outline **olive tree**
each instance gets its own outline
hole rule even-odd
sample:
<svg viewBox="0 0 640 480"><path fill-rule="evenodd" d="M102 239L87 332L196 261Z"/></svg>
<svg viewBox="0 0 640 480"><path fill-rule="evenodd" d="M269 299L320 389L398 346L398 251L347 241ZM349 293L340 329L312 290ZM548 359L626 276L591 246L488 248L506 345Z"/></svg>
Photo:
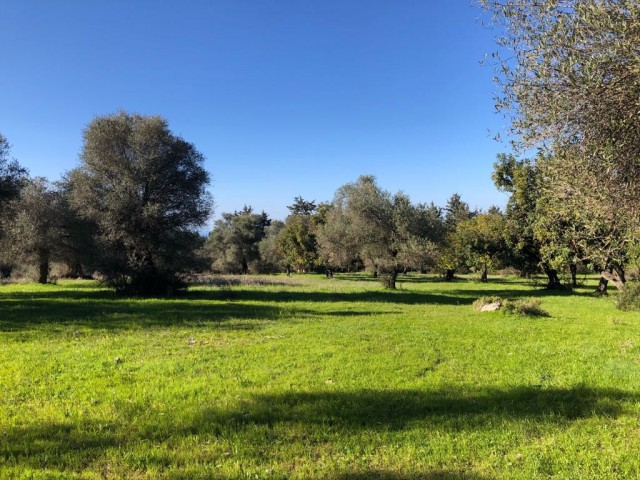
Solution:
<svg viewBox="0 0 640 480"><path fill-rule="evenodd" d="M395 288L397 275L408 267L423 267L425 262L435 257L435 244L419 234L419 226L417 210L406 195L399 193L392 195L378 186L373 176L362 176L355 182L344 185L336 192L331 210L328 215L323 229L325 233L320 236L322 243L321 250L327 258L334 258L338 261L343 261L354 252L366 263L380 271L383 275L386 288ZM348 249L346 257L339 253L346 245ZM337 252L330 256L331 251Z"/></svg>
<svg viewBox="0 0 640 480"><path fill-rule="evenodd" d="M277 220L273 220L269 226L265 228L264 236L258 245L260 259L258 265L258 271L262 273L276 273L285 271L288 265L285 257L279 248L278 241L281 233L285 226L284 222Z"/></svg>
<svg viewBox="0 0 640 480"><path fill-rule="evenodd" d="M506 53L498 63L497 80L502 88L496 104L510 118L512 139L516 148L523 149L537 146L551 153L556 163L553 175L545 179L552 182L544 191L547 219L563 214L564 198L579 194L586 220L577 233L583 237L582 246L588 247L581 252L587 259L600 257L598 268L604 272L624 269L620 256L616 259L606 252L610 244L632 244L636 242L640 221L640 208L637 200L640 196L640 144L637 140L640 129L640 117L638 113L638 92L640 88L640 64L638 60L640 5L636 0L603 1L597 0L481 0L504 30L498 41ZM614 211L623 212L624 220L609 214ZM618 275L617 280L623 283L625 277Z"/></svg>
<svg viewBox="0 0 640 480"><path fill-rule="evenodd" d="M222 213L221 218L215 221L214 227L207 240L205 247L211 259L211 267L216 272L245 274L249 273L249 267L257 263L260 257L259 250L259 244L265 235L265 229L270 225L271 221L265 212L258 214L253 212L252 206L245 206L242 210L238 211Z"/></svg>
<svg viewBox="0 0 640 480"><path fill-rule="evenodd" d="M504 217L498 210L485 213L480 213L458 223L454 236L456 242L460 247L466 266L480 272L480 280L485 283L488 281L488 270L497 267L502 264L506 255L507 247L503 234L505 225Z"/></svg>
<svg viewBox="0 0 640 480"><path fill-rule="evenodd" d="M119 292L141 295L169 294L180 286L179 274L190 268L200 237L197 231L208 218L212 203L206 188L210 177L203 167L204 157L193 145L170 131L166 120L159 116L119 113L95 118L84 130L84 143L80 157L81 165L69 174L72 204L82 217L96 223L97 237L100 252L99 269Z"/></svg>
<svg viewBox="0 0 640 480"><path fill-rule="evenodd" d="M5 242L14 262L37 265L37 279L39 283L48 283L51 261L61 257L66 234L63 223L65 217L63 200L60 192L52 188L44 178L36 178L26 183L16 198L9 202L9 208L11 212L11 221L6 224Z"/></svg>

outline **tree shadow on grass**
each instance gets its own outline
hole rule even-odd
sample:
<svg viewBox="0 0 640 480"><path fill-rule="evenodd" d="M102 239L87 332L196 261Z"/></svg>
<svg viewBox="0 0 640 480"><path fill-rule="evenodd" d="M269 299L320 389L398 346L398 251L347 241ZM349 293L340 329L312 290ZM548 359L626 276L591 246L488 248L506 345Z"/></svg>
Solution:
<svg viewBox="0 0 640 480"><path fill-rule="evenodd" d="M225 300L247 302L272 302L276 303L303 302L319 303L338 302L352 303L359 302L367 303L413 305L425 304L444 305L459 305L467 300L452 295L404 290L381 290L353 292L294 291L290 290L276 291L244 290L227 292L214 290L193 292L189 293L189 298L196 299Z"/></svg>
<svg viewBox="0 0 640 480"><path fill-rule="evenodd" d="M471 471L443 469L434 469L434 470L422 472L413 472L409 473L405 472L396 472L381 470L371 470L354 472L350 472L339 474L334 478L337 480L481 480L486 478Z"/></svg>
<svg viewBox="0 0 640 480"><path fill-rule="evenodd" d="M317 311L312 309L280 306L273 300L279 294L265 291L253 296L251 292L239 292L232 300L224 298L223 292L195 292L179 299L158 299L138 300L115 298L105 291L79 292L62 290L41 292L15 293L0 298L0 331L15 331L49 325L66 325L108 330L146 328L165 328L175 326L213 326L217 328L235 330L250 330L262 328L269 322L282 320L293 321L329 316L340 317L367 317L384 314L399 314L397 310L346 310Z"/></svg>
<svg viewBox="0 0 640 480"><path fill-rule="evenodd" d="M494 289L490 290L477 290L470 283L468 288L463 287L444 293L403 290L392 291L386 290L346 292L328 292L288 290L279 291L255 289L249 290L202 290L190 292L181 297L170 299L134 299L118 298L108 290L71 290L67 289L24 292L14 292L0 296L0 331L13 331L40 325L67 324L102 329L120 329L165 327L185 325L215 325L220 328L237 329L254 329L263 327L266 322L285 319L289 320L328 316L364 316L401 313L390 305L434 305L467 306L480 296L499 296L509 299L528 297L542 297L571 294L540 290L531 291ZM336 308L330 311L314 310L302 305L296 306L296 302L321 304L332 303L359 303L384 306L385 311L360 309Z"/></svg>
<svg viewBox="0 0 640 480"><path fill-rule="evenodd" d="M599 416L614 418L631 409L640 399L639 394L613 389L601 389L578 386L571 388L550 388L520 387L509 389L481 389L473 391L450 389L434 391L412 389L302 392L257 395L229 409L208 408L175 420L134 403L118 417L107 420L86 418L66 422L24 423L6 428L0 436L0 458L11 468L58 468L65 472L83 471L87 466L105 457L107 450L126 451L146 445L150 452L161 445L181 446L184 439L191 449L197 448L196 439L204 445L225 440L242 448L244 458L258 465L266 459L265 453L283 442L291 442L289 432L305 430L304 442L333 442L337 448L352 435L381 430L394 431L414 426L424 431L427 438L430 430L456 432L503 428L505 422L552 423L568 429L572 421ZM480 478L471 471L446 470L409 471L400 473L374 469L362 471L362 465L351 471L336 472L336 477L344 480L373 479L427 479ZM177 457L155 457L151 455L137 469L151 468L155 471L181 466L184 461ZM210 461L220 462L234 461L218 455ZM294 464L296 454L282 460ZM176 402L176 407L188 411L189 407ZM218 399L212 398L210 404L215 405Z"/></svg>
<svg viewBox="0 0 640 480"><path fill-rule="evenodd" d="M572 290L551 290L544 288L540 288L527 290L499 289L501 288L479 290L472 288L462 288L460 287L448 292L460 299L460 303L471 303L476 299L483 296L487 297L492 296L497 296L506 299L536 298L567 297L593 297L592 292Z"/></svg>
<svg viewBox="0 0 640 480"><path fill-rule="evenodd" d="M363 429L401 430L413 422L425 422L430 426L460 430L481 428L488 422L493 422L497 419L518 421L523 419L563 423L594 416L605 416L613 419L622 413L629 402L638 402L640 398L638 394L612 389L599 389L583 387L563 388L519 387L508 390L486 389L468 393L451 390L426 391L420 390L367 390L355 391L293 392L275 395L269 394L256 395L241 405L237 411L227 411L205 410L195 424L200 426L208 424L231 423L239 426L270 425L281 422L331 426L348 431Z"/></svg>
<svg viewBox="0 0 640 480"><path fill-rule="evenodd" d="M82 301L62 294L57 297L43 298L25 298L21 300L0 300L0 331L13 331L47 325L67 325L108 330L158 327L215 325L220 328L237 329L258 329L267 322L284 318L282 310L276 306L256 304L248 305L239 303L223 302L210 304L185 300L177 301L157 301L94 300Z"/></svg>
<svg viewBox="0 0 640 480"><path fill-rule="evenodd" d="M291 290L276 291L244 290L227 292L216 290L191 292L188 297L194 299L224 300L245 302L272 302L277 303L300 302L322 303L333 302L379 304L417 305L470 305L478 298L482 296L499 296L503 298L512 299L535 297L541 298L548 297L577 295L585 296L590 294L580 292L556 291L540 289L536 290L488 289L480 290L474 287L471 283L468 288L461 287L443 292L437 292L409 290L375 290L348 292L297 291Z"/></svg>

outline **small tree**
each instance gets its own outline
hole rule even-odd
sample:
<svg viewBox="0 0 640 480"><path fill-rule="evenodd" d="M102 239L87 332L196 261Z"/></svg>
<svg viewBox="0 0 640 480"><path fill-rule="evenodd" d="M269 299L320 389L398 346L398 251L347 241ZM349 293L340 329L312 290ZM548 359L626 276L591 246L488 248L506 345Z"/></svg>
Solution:
<svg viewBox="0 0 640 480"><path fill-rule="evenodd" d="M84 131L84 143L81 155L81 165L69 175L72 205L82 217L96 224L100 255L98 268L119 292L140 295L160 295L169 293L180 287L179 274L192 266L200 238L197 231L208 218L212 202L206 190L209 177L203 166L204 158L193 145L170 132L167 121L158 116L146 116L122 113L95 118Z"/></svg>
<svg viewBox="0 0 640 480"><path fill-rule="evenodd" d="M464 253L466 263L469 267L481 271L480 278L482 282L488 282L488 269L493 268L501 264L507 250L503 235L504 227L504 217L498 212L494 211L490 213L482 213L459 223L455 233L456 240Z"/></svg>
<svg viewBox="0 0 640 480"><path fill-rule="evenodd" d="M207 240L206 247L212 261L212 267L213 271L248 274L250 265L256 264L260 257L258 245L265 235L265 229L272 223L265 211L257 215L250 206L244 206L243 210L230 213L223 213L220 219L215 222L214 227Z"/></svg>
<svg viewBox="0 0 640 480"><path fill-rule="evenodd" d="M278 247L283 256L288 267L294 268L297 272L302 273L308 272L316 266L318 261L317 242L315 231L315 226L310 214L299 214L293 213L287 217L284 228L281 231L278 238Z"/></svg>
<svg viewBox="0 0 640 480"><path fill-rule="evenodd" d="M438 258L438 266L444 273L446 281L453 281L456 270L465 266L464 252L456 236L456 229L459 224L473 217L477 212L472 211L467 203L462 200L460 194L454 193L449 199L444 209L444 225L442 241L442 246Z"/></svg>
<svg viewBox="0 0 640 480"><path fill-rule="evenodd" d="M48 282L51 261L60 257L63 250L63 242L66 235L62 221L65 215L64 206L60 192L52 189L45 179L37 178L27 183L16 198L9 203L12 214L12 220L8 225L6 232L9 248L15 259L23 263L36 264L38 269L38 282L43 284Z"/></svg>
<svg viewBox="0 0 640 480"><path fill-rule="evenodd" d="M333 208L327 217L322 240L325 244L321 248L327 258L341 259L340 255L335 253L345 244L350 245L360 258L384 274L384 285L389 288L395 288L398 273L409 267L421 268L425 264L427 257L434 256L435 246L427 239L420 236L417 210L406 195L399 193L393 196L379 187L372 176L362 176L354 183L345 185L336 192L333 203Z"/></svg>
<svg viewBox="0 0 640 480"><path fill-rule="evenodd" d="M278 243L281 233L285 227L284 221L273 220L269 226L265 228L264 237L258 244L259 254L260 257L258 271L265 273L274 273L286 271L287 266L287 262L285 257L281 251Z"/></svg>

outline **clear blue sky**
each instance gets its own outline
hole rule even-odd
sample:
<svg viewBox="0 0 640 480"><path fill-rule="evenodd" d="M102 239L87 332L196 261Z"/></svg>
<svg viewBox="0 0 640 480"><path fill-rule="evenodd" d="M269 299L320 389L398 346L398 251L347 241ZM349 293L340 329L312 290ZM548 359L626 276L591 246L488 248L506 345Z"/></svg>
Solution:
<svg viewBox="0 0 640 480"><path fill-rule="evenodd" d="M407 192L414 201L443 203L456 191L472 206L504 205L505 197L494 189L490 176L495 155L508 147L493 140L491 133L502 130L504 121L493 109L492 68L479 64L486 54L495 50L494 33L479 22L485 14L469 0L134 0L0 0L0 131L11 141L13 155L35 175L56 179L78 164L84 126L95 116L123 110L166 117L173 132L193 143L206 157L206 166L212 175L217 214L249 205L282 219L295 195L318 201L331 199L336 188L362 174L373 174L386 190Z"/></svg>

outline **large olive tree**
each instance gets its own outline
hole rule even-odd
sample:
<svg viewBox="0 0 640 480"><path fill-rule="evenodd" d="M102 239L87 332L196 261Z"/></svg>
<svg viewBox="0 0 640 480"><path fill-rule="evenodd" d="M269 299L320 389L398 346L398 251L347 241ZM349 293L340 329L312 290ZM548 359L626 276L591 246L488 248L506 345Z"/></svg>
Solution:
<svg viewBox="0 0 640 480"><path fill-rule="evenodd" d="M197 230L208 218L212 202L206 188L210 177L203 167L204 157L193 145L170 131L166 120L158 116L121 113L95 118L85 129L80 166L69 174L72 204L83 217L97 224L97 240L101 253L98 268L118 291L138 295L160 295L170 293L180 285L179 274L190 267L194 252L200 239Z"/></svg>
<svg viewBox="0 0 640 480"><path fill-rule="evenodd" d="M584 238L578 251L586 260L600 258L598 267L604 271L623 271L618 252L607 252L608 244L635 244L640 222L640 143L637 138L640 131L639 99L640 83L640 58L638 50L640 43L640 4L635 0L481 0L504 30L498 41L503 48L496 78L502 88L496 105L510 118L512 138L518 148L540 147L552 153L553 162L552 175L547 175L544 180L554 182L542 189L547 218L575 217L576 211L567 211L565 207L574 208L566 198L580 196L585 221L576 233ZM611 212L624 212L624 221L612 216ZM623 275L616 278L624 283Z"/></svg>

